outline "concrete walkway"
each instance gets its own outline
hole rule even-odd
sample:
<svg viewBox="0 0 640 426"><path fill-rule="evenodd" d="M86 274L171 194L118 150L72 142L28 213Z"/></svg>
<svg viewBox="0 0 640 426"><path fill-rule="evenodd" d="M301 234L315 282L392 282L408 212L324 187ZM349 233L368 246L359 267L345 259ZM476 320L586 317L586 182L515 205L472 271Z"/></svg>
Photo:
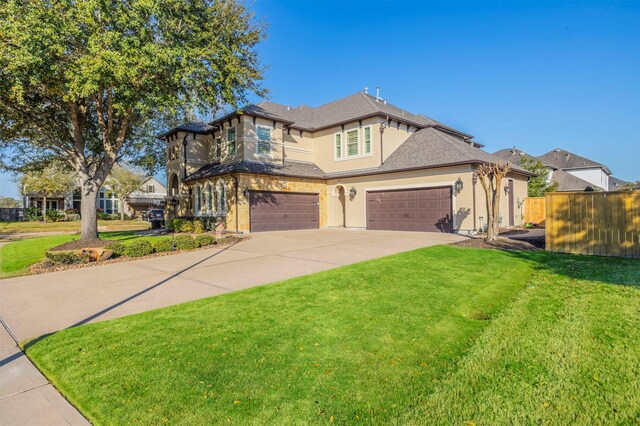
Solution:
<svg viewBox="0 0 640 426"><path fill-rule="evenodd" d="M422 247L459 241L465 238L454 234L337 230L312 230L253 234L251 239L232 246L148 259L10 279L0 281L0 316L10 333L19 341L36 337L66 328L127 315L330 269L340 266ZM82 424L83 419L47 382L19 350L5 329L0 358L0 424L35 424L42 418L47 419L43 424L56 424L51 413L57 413L62 424ZM24 417L11 414L19 406Z"/></svg>

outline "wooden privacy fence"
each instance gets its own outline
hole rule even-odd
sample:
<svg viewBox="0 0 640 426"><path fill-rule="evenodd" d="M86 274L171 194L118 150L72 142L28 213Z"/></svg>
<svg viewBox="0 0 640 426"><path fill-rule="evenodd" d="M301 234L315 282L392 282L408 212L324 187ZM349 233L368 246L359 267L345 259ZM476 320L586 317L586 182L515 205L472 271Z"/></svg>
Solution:
<svg viewBox="0 0 640 426"><path fill-rule="evenodd" d="M594 255L640 258L640 190L630 192L592 192L570 193L551 193L546 195L546 249L550 251Z"/></svg>
<svg viewBox="0 0 640 426"><path fill-rule="evenodd" d="M524 222L529 223L538 224L544 226L545 222L546 214L546 197L529 197L524 200Z"/></svg>

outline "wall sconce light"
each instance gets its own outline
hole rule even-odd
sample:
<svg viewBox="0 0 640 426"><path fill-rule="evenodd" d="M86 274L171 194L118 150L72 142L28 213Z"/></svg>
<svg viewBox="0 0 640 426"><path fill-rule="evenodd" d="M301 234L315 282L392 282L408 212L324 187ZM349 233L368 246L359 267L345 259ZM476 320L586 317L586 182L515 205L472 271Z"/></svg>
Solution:
<svg viewBox="0 0 640 426"><path fill-rule="evenodd" d="M454 190L456 195L460 193L462 191L463 187L463 182L460 177L455 181L454 186Z"/></svg>
<svg viewBox="0 0 640 426"><path fill-rule="evenodd" d="M349 192L350 199L353 200L357 194L357 191L355 187L353 185Z"/></svg>
<svg viewBox="0 0 640 426"><path fill-rule="evenodd" d="M476 185L478 181L478 177L477 173L474 172L472 176L472 184L475 186Z"/></svg>
<svg viewBox="0 0 640 426"><path fill-rule="evenodd" d="M505 185L504 190L505 194L508 195L510 191L510 189L508 185L509 184Z"/></svg>
<svg viewBox="0 0 640 426"><path fill-rule="evenodd" d="M249 196L250 191L249 190L247 187L245 187L242 192L243 196L246 198L250 197Z"/></svg>

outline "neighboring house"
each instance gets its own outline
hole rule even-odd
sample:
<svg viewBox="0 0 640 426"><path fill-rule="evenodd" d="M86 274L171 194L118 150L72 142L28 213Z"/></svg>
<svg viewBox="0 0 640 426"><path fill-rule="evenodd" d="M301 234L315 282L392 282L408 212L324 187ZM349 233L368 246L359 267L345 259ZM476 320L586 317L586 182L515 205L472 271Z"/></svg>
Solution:
<svg viewBox="0 0 640 426"><path fill-rule="evenodd" d="M602 164L559 148L557 148L539 157L543 161L551 164L562 170L587 182L594 186L607 191L609 187L609 176L612 174L609 168Z"/></svg>
<svg viewBox="0 0 640 426"><path fill-rule="evenodd" d="M174 128L160 135L167 143L168 206L177 205L177 210L169 209L169 214L180 216L225 216L228 230L257 231L342 227L385 230L471 232L486 224L486 204L483 189L473 178L476 165L499 159L484 151L472 136L444 125L423 115L412 114L388 103L381 98L368 95L365 91L316 107L303 106L291 107L266 101L223 116L210 123L188 123ZM503 183L500 213L502 226L516 226L522 223L522 202L527 195L527 179L532 174L516 165Z"/></svg>
<svg viewBox="0 0 640 426"><path fill-rule="evenodd" d="M140 216L144 212L150 208L162 206L167 193L165 186L154 177L148 177L141 186L140 190L133 193L126 199L123 207L125 213L136 216ZM47 210L61 210L74 209L80 212L81 202L81 197L79 187L64 194L58 194L52 197L47 197ZM120 203L116 196L110 193L108 185L104 185L99 191L98 197L96 201L96 208L101 209L106 213L120 213ZM25 207L35 207L42 210L42 197L36 194L31 193L23 194L23 202Z"/></svg>
<svg viewBox="0 0 640 426"><path fill-rule="evenodd" d="M611 171L607 166L558 148L540 156L533 156L515 148L499 150L493 154L513 164L520 164L521 158L526 158L539 160L549 168L549 183L554 182L558 183L557 192L569 192L599 189L602 190L615 191L627 182L611 176Z"/></svg>

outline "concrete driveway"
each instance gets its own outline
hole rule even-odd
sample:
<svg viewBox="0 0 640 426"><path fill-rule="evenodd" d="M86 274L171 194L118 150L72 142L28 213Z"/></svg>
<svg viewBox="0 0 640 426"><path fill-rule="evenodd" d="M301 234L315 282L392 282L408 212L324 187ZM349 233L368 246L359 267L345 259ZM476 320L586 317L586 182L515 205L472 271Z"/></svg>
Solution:
<svg viewBox="0 0 640 426"><path fill-rule="evenodd" d="M261 233L255 234L248 240L229 247L79 269L10 279L0 281L0 315L13 335L20 341L81 324L109 319L224 293L325 270L348 264L427 246L455 242L465 238L454 234L377 231L329 230L311 230Z"/></svg>
<svg viewBox="0 0 640 426"><path fill-rule="evenodd" d="M0 281L0 402L0 425L88 425L87 421L54 389L18 348L15 343L66 328L109 319L260 285L431 245L452 243L465 238L453 234L338 230L276 232L255 234L252 238L232 246L148 259L10 279Z"/></svg>

